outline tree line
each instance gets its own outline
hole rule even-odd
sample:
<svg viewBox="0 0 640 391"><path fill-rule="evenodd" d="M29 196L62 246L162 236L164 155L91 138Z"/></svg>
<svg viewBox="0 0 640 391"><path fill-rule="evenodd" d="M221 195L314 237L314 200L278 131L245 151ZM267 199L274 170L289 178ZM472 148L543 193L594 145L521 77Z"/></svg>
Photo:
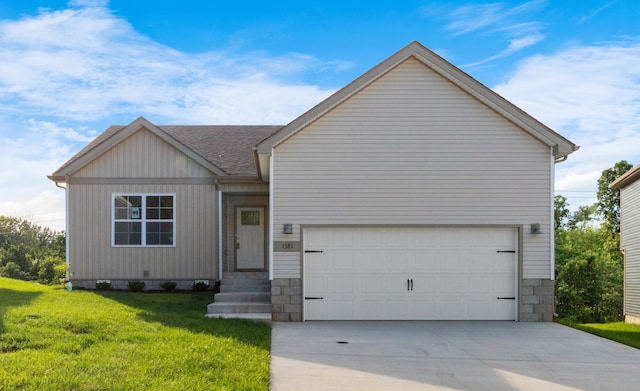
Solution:
<svg viewBox="0 0 640 391"><path fill-rule="evenodd" d="M597 202L591 205L581 206L574 212L570 212L566 197L556 195L554 201L555 223L555 235L556 311L559 316L580 323L607 322L623 320L623 302L624 260L620 248L620 215L619 190L609 188L609 184L634 166L623 160L603 171L598 181Z"/></svg>
<svg viewBox="0 0 640 391"><path fill-rule="evenodd" d="M0 216L0 275L7 277L25 280L35 280L47 284L59 283L63 281L66 273L65 252L66 240L64 232L59 232L39 226L26 220L13 217Z"/></svg>

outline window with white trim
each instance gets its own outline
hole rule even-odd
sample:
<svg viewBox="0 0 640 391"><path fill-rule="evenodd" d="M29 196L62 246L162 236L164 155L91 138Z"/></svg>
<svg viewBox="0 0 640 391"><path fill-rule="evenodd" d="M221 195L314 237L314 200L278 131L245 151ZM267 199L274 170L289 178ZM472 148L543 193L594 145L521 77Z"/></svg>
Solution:
<svg viewBox="0 0 640 391"><path fill-rule="evenodd" d="M113 194L112 211L112 246L153 247L171 247L175 245L175 194Z"/></svg>

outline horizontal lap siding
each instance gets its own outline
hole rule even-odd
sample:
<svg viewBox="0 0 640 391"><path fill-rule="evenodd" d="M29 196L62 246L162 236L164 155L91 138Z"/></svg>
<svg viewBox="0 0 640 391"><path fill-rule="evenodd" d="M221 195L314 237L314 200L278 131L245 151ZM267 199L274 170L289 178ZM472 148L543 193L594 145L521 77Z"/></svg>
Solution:
<svg viewBox="0 0 640 391"><path fill-rule="evenodd" d="M640 181L637 181L632 184L621 191L621 248L625 249L625 314L640 317Z"/></svg>
<svg viewBox="0 0 640 391"><path fill-rule="evenodd" d="M142 279L144 269L150 272L149 278L176 279L183 278L212 279L216 277L217 269L216 252L217 228L216 194L214 186L194 185L81 185L71 184L70 189L69 216L71 229L69 233L70 249L70 271L74 279ZM111 248L111 201L112 193L176 193L176 246L172 248Z"/></svg>
<svg viewBox="0 0 640 391"><path fill-rule="evenodd" d="M524 278L550 278L550 169L551 160L549 148L415 60L408 60L276 148L274 158L274 240L299 240L299 224L352 224L483 225L490 224L525 225L524 246ZM274 274L276 278L295 278L300 276L300 261L292 262L291 254L275 253ZM529 235L529 224L540 222L544 235ZM283 223L294 223L294 235L281 235Z"/></svg>

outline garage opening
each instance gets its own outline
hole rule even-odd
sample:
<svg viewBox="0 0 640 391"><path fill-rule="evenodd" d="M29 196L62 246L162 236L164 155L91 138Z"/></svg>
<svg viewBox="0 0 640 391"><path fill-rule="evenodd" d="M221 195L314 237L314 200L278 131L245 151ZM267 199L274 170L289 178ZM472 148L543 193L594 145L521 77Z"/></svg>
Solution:
<svg viewBox="0 0 640 391"><path fill-rule="evenodd" d="M317 228L304 228L303 237L304 253L303 266L304 284L304 320L517 320L518 230L514 228L467 228L329 227Z"/></svg>

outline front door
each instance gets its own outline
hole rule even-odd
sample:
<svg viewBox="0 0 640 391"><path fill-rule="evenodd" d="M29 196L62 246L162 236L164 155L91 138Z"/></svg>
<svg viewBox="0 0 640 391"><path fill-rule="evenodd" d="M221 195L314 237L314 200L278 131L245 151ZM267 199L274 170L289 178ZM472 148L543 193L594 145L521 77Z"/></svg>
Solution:
<svg viewBox="0 0 640 391"><path fill-rule="evenodd" d="M265 270L265 209L261 207L237 207L236 212L236 270Z"/></svg>

